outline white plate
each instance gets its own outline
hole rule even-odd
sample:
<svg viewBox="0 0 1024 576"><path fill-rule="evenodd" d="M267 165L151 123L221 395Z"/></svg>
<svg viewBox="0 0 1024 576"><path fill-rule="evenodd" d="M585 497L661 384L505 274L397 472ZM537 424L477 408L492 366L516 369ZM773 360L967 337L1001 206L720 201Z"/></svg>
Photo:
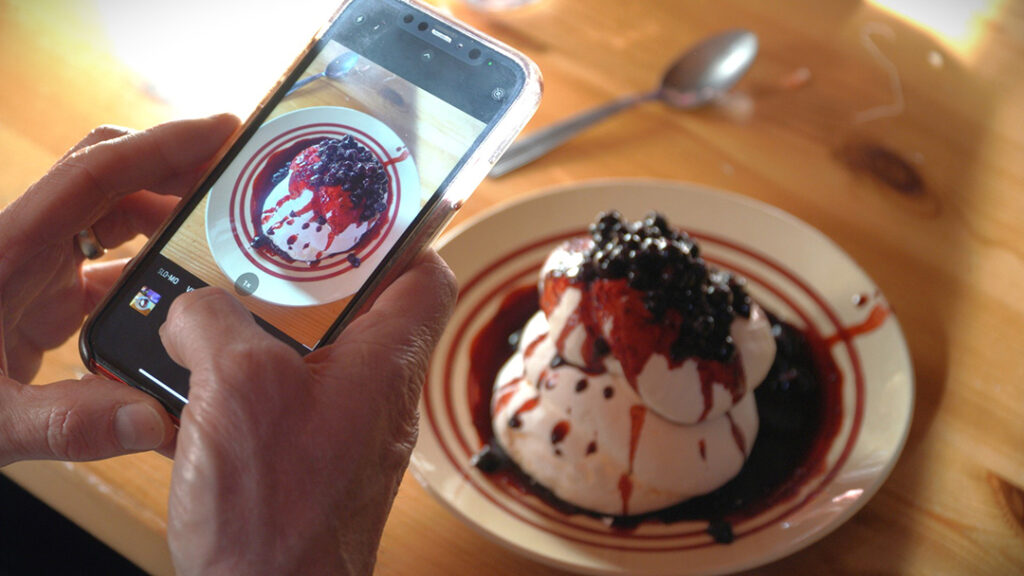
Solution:
<svg viewBox="0 0 1024 576"><path fill-rule="evenodd" d="M420 482L453 512L486 536L541 562L581 573L608 575L722 574L752 568L792 553L820 539L853 515L878 489L894 465L908 434L913 404L913 372L904 337L879 290L855 262L827 237L791 215L753 200L689 184L649 181L605 181L575 185L497 208L448 235L440 251L456 273L462 287L455 314L434 355L421 402L420 437L411 466ZM634 531L613 530L590 516L560 514L536 498L495 482L469 464L481 443L472 421L468 384L469 347L475 334L493 317L503 296L516 288L536 282L536 272L548 251L567 235L582 233L599 211L617 209L633 220L655 209L666 215L670 223L688 231L700 241L703 256L715 266L745 275L751 295L782 318L833 340L831 353L842 374L842 419L821 471L804 481L797 493L748 520L734 524L734 543L716 544L706 532L707 522L643 523Z"/></svg>
<svg viewBox="0 0 1024 576"><path fill-rule="evenodd" d="M272 303L289 306L307 306L328 303L351 295L361 286L415 217L420 206L419 178L415 163L404 143L387 125L367 114L347 108L326 106L301 109L278 116L261 127L211 189L206 214L207 240L216 263L228 278L237 283L243 275L250 274L250 285L256 284L253 296ZM250 246L260 230L251 215L254 192L253 182L264 169L274 154L300 142L329 137L340 138L348 134L373 153L385 168L390 182L388 209L379 234L353 252L360 260L359 266L353 266L346 252L328 256L312 267L300 262L291 262Z"/></svg>

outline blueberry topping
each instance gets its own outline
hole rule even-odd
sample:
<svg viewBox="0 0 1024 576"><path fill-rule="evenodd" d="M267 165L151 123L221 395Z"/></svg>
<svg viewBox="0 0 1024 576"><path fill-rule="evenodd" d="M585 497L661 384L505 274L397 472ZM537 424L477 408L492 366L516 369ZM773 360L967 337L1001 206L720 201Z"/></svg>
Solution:
<svg viewBox="0 0 1024 576"><path fill-rule="evenodd" d="M275 186L285 179L288 175L290 166L286 165L278 170L271 176L271 184Z"/></svg>
<svg viewBox="0 0 1024 576"><path fill-rule="evenodd" d="M309 182L314 186L339 186L345 189L354 204L364 206L358 218L365 222L376 217L387 209L387 198L389 190L388 179L384 166L380 162L370 151L350 136L339 138L326 138L316 145L316 161L308 167L310 171Z"/></svg>
<svg viewBox="0 0 1024 576"><path fill-rule="evenodd" d="M673 229L661 214L651 213L641 220L632 222L626 220L616 211L601 213L589 228L594 245L586 254L579 278L584 281L625 279L630 287L643 293L645 307L654 318L660 318L669 310L676 310L683 319L678 336L670 348L673 358L679 360L693 356L725 362L734 359L735 345L730 335L731 321L736 317L749 318L751 302L743 280L725 272L712 269L700 255L699 246L687 233Z"/></svg>

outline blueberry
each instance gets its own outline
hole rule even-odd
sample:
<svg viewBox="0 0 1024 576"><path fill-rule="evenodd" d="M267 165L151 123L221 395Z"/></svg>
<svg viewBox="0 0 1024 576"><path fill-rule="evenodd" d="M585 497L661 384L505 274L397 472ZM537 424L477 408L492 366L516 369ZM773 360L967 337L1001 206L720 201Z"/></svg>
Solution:
<svg viewBox="0 0 1024 576"><path fill-rule="evenodd" d="M275 186L282 181L288 176L290 168L286 165L278 170L272 175L271 180L271 184Z"/></svg>
<svg viewBox="0 0 1024 576"><path fill-rule="evenodd" d="M470 464L485 473L493 473L505 466L505 460L502 455L488 444L483 447L480 451L471 458Z"/></svg>

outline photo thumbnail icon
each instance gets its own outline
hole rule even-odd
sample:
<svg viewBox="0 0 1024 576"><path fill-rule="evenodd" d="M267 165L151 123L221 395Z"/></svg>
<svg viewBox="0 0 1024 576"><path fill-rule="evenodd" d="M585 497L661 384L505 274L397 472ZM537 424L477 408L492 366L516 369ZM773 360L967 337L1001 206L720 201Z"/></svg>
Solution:
<svg viewBox="0 0 1024 576"><path fill-rule="evenodd" d="M130 307L144 316L148 316L160 300L161 295L155 291L143 285L130 302Z"/></svg>

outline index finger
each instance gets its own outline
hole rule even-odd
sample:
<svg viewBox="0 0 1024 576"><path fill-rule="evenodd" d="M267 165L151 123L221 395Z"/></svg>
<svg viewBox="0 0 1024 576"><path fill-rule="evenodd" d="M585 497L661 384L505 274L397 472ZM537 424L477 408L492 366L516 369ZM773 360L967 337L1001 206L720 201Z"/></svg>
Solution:
<svg viewBox="0 0 1024 576"><path fill-rule="evenodd" d="M209 118L171 122L143 131L94 144L72 154L57 164L22 196L0 213L0 280L5 278L11 263L20 262L28 252L50 244L56 239L64 241L95 222L120 198L128 194L163 182L183 173L191 173L214 156L238 125L238 119L229 115L217 115Z"/></svg>

